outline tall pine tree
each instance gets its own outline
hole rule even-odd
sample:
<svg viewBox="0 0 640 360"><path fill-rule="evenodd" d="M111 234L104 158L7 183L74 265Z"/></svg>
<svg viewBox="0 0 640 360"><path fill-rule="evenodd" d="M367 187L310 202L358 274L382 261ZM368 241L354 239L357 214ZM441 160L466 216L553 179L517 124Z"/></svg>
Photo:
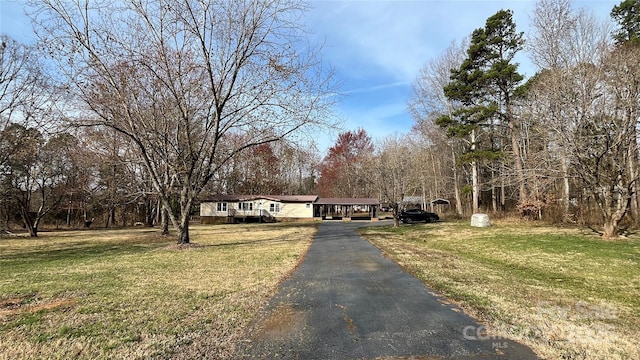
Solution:
<svg viewBox="0 0 640 360"><path fill-rule="evenodd" d="M524 47L523 32L517 32L511 10L501 10L486 20L485 28L476 29L472 34L471 41L466 58L458 69L452 69L451 81L444 89L444 93L449 99L463 105L450 116L442 116L436 121L439 125L447 128L450 135L465 137L470 136L471 146L466 158L472 165L475 177L477 177L477 161L481 159L494 160L502 156L501 149L492 147L484 150L479 149L477 145L478 132L484 129L491 131L498 124L508 125L509 130L513 161L519 184L520 202L527 198L519 141L519 124L512 111L513 101L519 96L523 76L517 72L518 64L514 62L515 55ZM474 178L474 211L477 211L477 199L478 191L477 178Z"/></svg>

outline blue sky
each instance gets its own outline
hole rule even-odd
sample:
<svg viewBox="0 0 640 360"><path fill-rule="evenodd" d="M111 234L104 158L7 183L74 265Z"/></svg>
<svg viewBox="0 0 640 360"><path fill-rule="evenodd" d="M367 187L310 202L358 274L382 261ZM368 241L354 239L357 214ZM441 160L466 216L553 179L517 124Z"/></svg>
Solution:
<svg viewBox="0 0 640 360"><path fill-rule="evenodd" d="M459 41L477 28L483 27L487 18L501 9L511 9L519 31L527 32L534 1L530 0L500 1L476 0L421 0L401 1L367 0L312 0L312 10L305 17L305 26L311 31L312 41L324 43L323 60L335 68L340 84L341 100L336 109L338 117L343 120L343 131L364 128L375 140L394 133L405 133L410 130L413 120L407 109L407 103L412 94L412 84L424 64L444 51L454 39ZM33 38L28 20L22 13L23 0L0 0L0 31L22 41L28 41ZM591 10L600 18L606 19L613 6L621 0L573 0L576 8L585 7ZM332 145L338 133L327 133L317 137L321 149ZM522 55L520 71L529 77L535 71L527 63L526 55Z"/></svg>
<svg viewBox="0 0 640 360"><path fill-rule="evenodd" d="M320 0L312 2L314 8L309 14L307 23L319 40L325 40L324 56L337 69L343 83L342 90L346 95L338 108L339 114L344 120L345 129L350 130L362 127L375 139L395 133L407 133L414 122L406 105L412 94L412 83L426 62L441 55L453 40L459 41L470 34L474 29L484 26L486 19L501 9L511 9L519 31L527 32L535 1L435 0L389 1L356 1ZM593 11L599 18L606 19L614 5L621 1L593 0L574 1L574 8L585 7ZM520 71L530 77L536 71L528 62L526 54L522 54Z"/></svg>

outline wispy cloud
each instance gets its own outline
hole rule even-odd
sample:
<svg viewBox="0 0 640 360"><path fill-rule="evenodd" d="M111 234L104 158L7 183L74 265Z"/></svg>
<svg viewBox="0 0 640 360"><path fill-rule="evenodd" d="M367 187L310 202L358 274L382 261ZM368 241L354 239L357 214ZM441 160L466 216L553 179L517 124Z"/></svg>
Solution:
<svg viewBox="0 0 640 360"><path fill-rule="evenodd" d="M484 26L486 19L500 9L512 9L518 30L527 32L534 0L495 1L491 0L412 0L402 1L380 0L311 0L312 9L304 18L305 26L313 32L316 42L324 44L323 57L337 72L342 84L342 90L334 95L340 97L341 102L337 107L338 116L344 118L345 131L363 127L375 138L395 132L408 132L413 122L406 105L411 95L411 85L425 63L440 55L453 40L459 40L469 35L475 29ZM0 0L0 30L22 41L32 41L34 37L27 17L21 13L25 0L10 1ZM601 18L607 18L610 11L621 0L573 0L576 8L587 7ZM334 134L326 132L318 135L318 141L324 146ZM532 75L534 71L521 68L528 75ZM526 54L517 61L526 62Z"/></svg>
<svg viewBox="0 0 640 360"><path fill-rule="evenodd" d="M402 87L411 85L411 83L406 81L402 81L400 82L393 82L389 83L358 88L344 91L340 92L341 95L348 95L364 93L373 92L398 87Z"/></svg>
<svg viewBox="0 0 640 360"><path fill-rule="evenodd" d="M487 17L504 7L523 9L519 13L528 21L525 10L533 1L519 2L513 1L419 1L313 1L314 10L309 13L308 22L318 36L326 40L325 52L336 67L343 71L347 71L352 78L361 79L373 76L385 76L397 81L410 81L415 78L423 64L441 53L453 39L460 39L470 34L475 28L482 27Z"/></svg>
<svg viewBox="0 0 640 360"><path fill-rule="evenodd" d="M344 97L337 110L345 120L346 130L363 127L374 137L380 137L394 132L407 133L413 122L406 105L411 95L411 83L415 80L424 64L441 54L453 40L460 40L486 24L486 19L501 9L512 9L518 31L528 32L531 14L535 4L534 0L493 1L489 0L412 0L406 1L372 0L332 0L328 1L312 0L313 10L308 14L306 22L319 41L324 42L323 56L338 71L338 75L343 81L342 91L338 94ZM611 9L620 0L575 0L576 7L587 7L595 12L599 17L606 18ZM535 71L526 65L527 56L523 53L517 60L521 62L521 71L531 76Z"/></svg>

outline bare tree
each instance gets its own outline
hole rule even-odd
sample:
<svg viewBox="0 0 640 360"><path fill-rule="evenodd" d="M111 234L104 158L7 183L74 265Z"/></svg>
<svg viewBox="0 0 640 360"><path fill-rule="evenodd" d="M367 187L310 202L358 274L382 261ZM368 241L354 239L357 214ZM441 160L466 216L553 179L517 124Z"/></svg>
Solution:
<svg viewBox="0 0 640 360"><path fill-rule="evenodd" d="M380 201L388 203L391 208L394 219L394 227L399 227L399 217L402 207L404 197L419 187L419 177L415 173L415 163L408 161L406 154L412 153L412 148L403 138L397 135L392 135L383 139L374 159L373 160L373 165L375 180L381 196Z"/></svg>
<svg viewBox="0 0 640 360"><path fill-rule="evenodd" d="M319 165L320 171L320 175L317 186L320 196L331 197L368 197L372 195L370 189L370 181L367 166L373 153L374 147L371 138L364 129L359 129L355 131L349 131L339 134L335 144L328 149L328 153Z"/></svg>
<svg viewBox="0 0 640 360"><path fill-rule="evenodd" d="M40 223L47 214L58 209L73 174L73 161L72 156L77 146L77 140L69 134L61 133L46 139L41 132L34 128L27 128L18 124L12 124L0 133L0 148L12 147L17 150L10 154L3 169L1 180L2 185L10 195L8 198L15 207L31 237L37 237Z"/></svg>
<svg viewBox="0 0 640 360"><path fill-rule="evenodd" d="M56 104L56 97L58 93L51 84L41 60L41 55L36 48L21 43L4 34L0 34L0 132L6 129L13 124L17 124L27 127L37 127L41 130L49 129L54 123L54 111ZM0 167L16 149L4 149L0 154Z"/></svg>
<svg viewBox="0 0 640 360"><path fill-rule="evenodd" d="M40 69L32 65L37 62L37 57L30 47L20 43L5 34L0 34L0 131L4 130L12 122L17 122L15 114L26 101L32 91L33 87L37 82L38 73Z"/></svg>
<svg viewBox="0 0 640 360"><path fill-rule="evenodd" d="M598 63L603 55L610 46L613 41L608 37L612 30L612 24L607 21L601 21L590 11L584 8L574 9L571 0L537 0L531 19L533 29L527 37L527 49L534 64L541 69L549 69L566 68L582 63Z"/></svg>
<svg viewBox="0 0 640 360"><path fill-rule="evenodd" d="M442 138L442 134L438 134L438 128L433 121L442 114L452 116L456 105L445 96L443 89L450 81L451 70L459 67L466 55L465 51L468 46L468 38L459 43L453 41L442 55L426 63L420 71L420 75L414 80L412 97L409 102L409 108L415 121L414 128L427 142L436 143ZM459 215L463 215L463 209L460 190L458 163L459 156L462 148L458 143L463 140L451 137L448 142L450 148L446 150L446 154L451 154L451 164L453 188L457 211ZM439 132L445 132L441 128ZM474 183L478 182L476 177Z"/></svg>
<svg viewBox="0 0 640 360"><path fill-rule="evenodd" d="M331 100L327 94L331 91L330 73L320 67L317 49L309 49L299 18L306 8L296 1L278 0L232 1L154 0L133 0L113 2L47 0L33 4L39 9L34 15L39 33L63 72L74 93L94 115L82 124L111 127L133 141L150 175L153 184L178 234L178 243L189 243L189 218L194 201L220 168L236 154L246 148L279 140L311 126L325 125ZM224 144L234 133L245 141L229 146ZM170 203L174 190L178 200L179 211L174 211Z"/></svg>
<svg viewBox="0 0 640 360"><path fill-rule="evenodd" d="M629 163L637 161L636 128L639 111L638 84L640 80L639 54L637 49L624 49L607 54L599 64L580 64L571 68L544 72L536 82L531 95L535 97L532 103L538 114L549 114L540 117L541 125L553 133L549 140L567 152L582 189L591 195L599 210L603 225L603 238L617 238L620 223L630 208L631 202L638 176L637 167L629 167Z"/></svg>
<svg viewBox="0 0 640 360"><path fill-rule="evenodd" d="M573 39L572 35L575 31L577 24L576 16L572 8L572 0L537 0L531 19L531 24L533 31L529 33L527 41L527 49L534 64L541 68L553 69L567 66L575 61L569 58L571 54L570 50Z"/></svg>
<svg viewBox="0 0 640 360"><path fill-rule="evenodd" d="M3 205L0 210L3 214L2 227L8 226L13 213L22 213L23 221L29 223L28 227L36 223L36 230L31 232L34 237L37 233L37 223L49 210L46 204L36 221L29 217L34 213L30 207L32 202L29 194L33 194L35 181L30 175L34 172L29 164L33 164L33 158L26 155L29 148L41 153L41 146L47 139L34 140L48 135L60 122L60 116L58 99L60 92L52 84L41 58L41 54L36 47L23 44L4 34L0 34L0 135L0 196ZM30 179L29 184L19 184L15 182L19 179ZM21 189L27 192L18 194L17 189ZM34 132L38 132L40 136L33 136ZM22 174L17 174L16 169Z"/></svg>
<svg viewBox="0 0 640 360"><path fill-rule="evenodd" d="M608 173L611 200L603 199L602 209L604 221L604 232L603 237L617 237L620 223L628 210L638 210L637 183L640 177L637 127L640 120L640 46L618 47L603 59L602 64L604 79L604 85L607 90L609 102L607 109L607 117L603 132L607 134L605 138L610 137L607 156L611 156L609 167L605 169Z"/></svg>
<svg viewBox="0 0 640 360"><path fill-rule="evenodd" d="M554 72L570 69L582 64L597 64L610 47L611 41L608 37L611 29L610 23L597 20L593 14L584 9L574 9L571 0L538 0L532 18L532 24L533 30L528 38L527 46L531 59L541 69L550 70ZM536 93L537 100L529 99L535 102L541 100L541 96L545 98L547 102L547 108L544 113L536 113L534 119L547 118L546 123L556 123L553 127L557 132L548 133L549 137L543 135L549 142L554 150L547 152L551 157L547 161L558 163L559 171L546 174L555 177L561 177L562 185L563 217L566 222L570 217L571 190L570 186L571 180L572 159L566 147L558 145L557 136L562 135L563 129L573 126L571 116L565 116L563 104L552 102L560 100L552 96L545 96L556 92L549 87L547 95ZM534 176L540 174L537 162L533 159L527 159L529 165L536 164L527 171Z"/></svg>

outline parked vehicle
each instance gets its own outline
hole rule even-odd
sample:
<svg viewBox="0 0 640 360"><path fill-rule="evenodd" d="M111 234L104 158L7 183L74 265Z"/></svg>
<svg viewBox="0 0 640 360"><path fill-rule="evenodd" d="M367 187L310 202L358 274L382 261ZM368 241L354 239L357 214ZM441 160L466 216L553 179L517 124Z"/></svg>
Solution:
<svg viewBox="0 0 640 360"><path fill-rule="evenodd" d="M399 218L401 222L406 223L410 223L423 221L428 223L435 222L439 220L439 216L437 214L418 209L412 210L401 211Z"/></svg>

